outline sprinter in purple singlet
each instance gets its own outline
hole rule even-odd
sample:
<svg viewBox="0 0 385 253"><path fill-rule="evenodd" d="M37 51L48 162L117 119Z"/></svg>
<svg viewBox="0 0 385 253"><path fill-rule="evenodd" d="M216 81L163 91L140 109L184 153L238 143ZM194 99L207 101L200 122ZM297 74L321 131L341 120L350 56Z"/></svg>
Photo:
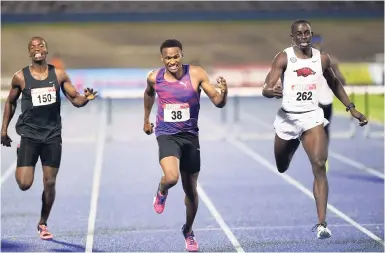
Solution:
<svg viewBox="0 0 385 253"><path fill-rule="evenodd" d="M154 209L159 214L164 211L168 190L177 184L180 173L185 194L186 216L186 221L182 228L187 251L199 251L192 227L198 207L197 181L200 169L200 153L198 119L200 107L200 93L202 88L216 107L221 108L225 106L227 98L227 87L226 80L220 76L217 80L219 91L210 83L207 73L202 67L182 64L182 44L177 40L165 40L160 47L161 59L165 67L151 72L147 79L147 87L144 93L144 133L153 134L153 125L149 119L151 110L155 100L155 94L158 94L158 107L155 131L159 148L159 159L164 175L161 179L154 200Z"/></svg>

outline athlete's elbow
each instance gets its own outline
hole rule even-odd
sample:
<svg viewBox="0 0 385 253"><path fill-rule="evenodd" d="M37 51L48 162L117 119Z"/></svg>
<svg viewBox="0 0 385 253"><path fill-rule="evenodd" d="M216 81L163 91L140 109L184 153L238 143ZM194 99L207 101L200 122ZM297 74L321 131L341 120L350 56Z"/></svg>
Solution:
<svg viewBox="0 0 385 253"><path fill-rule="evenodd" d="M225 107L225 106L227 102L227 97L216 97L218 98L213 101L215 106L218 108L222 108Z"/></svg>
<svg viewBox="0 0 385 253"><path fill-rule="evenodd" d="M5 106L15 107L16 109L17 105L17 101L13 99L9 98L7 98L5 102Z"/></svg>
<svg viewBox="0 0 385 253"><path fill-rule="evenodd" d="M82 101L80 101L75 99L71 101L73 106L77 108L79 108L83 107L87 104L88 100Z"/></svg>
<svg viewBox="0 0 385 253"><path fill-rule="evenodd" d="M150 90L146 89L144 92L144 97L146 98L151 97L149 98L155 97L155 91L154 90Z"/></svg>
<svg viewBox="0 0 385 253"><path fill-rule="evenodd" d="M222 102L214 105L218 108L224 108L226 104L226 102Z"/></svg>
<svg viewBox="0 0 385 253"><path fill-rule="evenodd" d="M262 91L262 95L267 98L269 98L268 93L264 88Z"/></svg>
<svg viewBox="0 0 385 253"><path fill-rule="evenodd" d="M272 98L273 97L269 89L265 89L265 87L262 91L262 95L267 98Z"/></svg>

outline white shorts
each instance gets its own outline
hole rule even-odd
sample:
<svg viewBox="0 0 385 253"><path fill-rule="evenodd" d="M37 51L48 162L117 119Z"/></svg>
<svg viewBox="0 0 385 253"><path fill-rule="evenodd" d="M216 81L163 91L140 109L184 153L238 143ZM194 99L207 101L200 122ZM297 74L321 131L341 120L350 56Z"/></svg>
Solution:
<svg viewBox="0 0 385 253"><path fill-rule="evenodd" d="M330 122L324 118L323 109L319 108L313 111L302 113L287 113L280 109L279 109L274 122L274 126L276 133L281 139L286 140L295 139L299 139L304 132L310 129L322 124L325 126Z"/></svg>

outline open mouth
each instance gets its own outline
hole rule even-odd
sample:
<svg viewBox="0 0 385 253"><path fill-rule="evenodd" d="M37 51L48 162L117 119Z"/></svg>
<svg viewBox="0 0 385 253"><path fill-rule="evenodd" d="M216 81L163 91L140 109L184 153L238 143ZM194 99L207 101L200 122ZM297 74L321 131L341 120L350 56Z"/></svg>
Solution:
<svg viewBox="0 0 385 253"><path fill-rule="evenodd" d="M39 59L44 57L45 56L41 53L36 53L32 56L36 59Z"/></svg>
<svg viewBox="0 0 385 253"><path fill-rule="evenodd" d="M177 71L178 69L178 65L173 65L168 67L170 71Z"/></svg>
<svg viewBox="0 0 385 253"><path fill-rule="evenodd" d="M306 47L310 44L307 42L302 42L301 41L300 46L305 47Z"/></svg>

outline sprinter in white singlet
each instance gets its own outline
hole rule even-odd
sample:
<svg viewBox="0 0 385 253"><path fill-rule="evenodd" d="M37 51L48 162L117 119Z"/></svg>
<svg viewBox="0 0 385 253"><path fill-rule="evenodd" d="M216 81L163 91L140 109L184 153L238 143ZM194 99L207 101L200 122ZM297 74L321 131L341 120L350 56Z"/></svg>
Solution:
<svg viewBox="0 0 385 253"><path fill-rule="evenodd" d="M322 239L331 237L331 231L327 228L326 217L326 212L328 196L328 184L325 165L328 155L328 143L324 127L327 121L324 117L323 111L319 106L318 92L320 84L324 77L335 95L346 107L353 117L359 120L359 125L364 126L368 122L364 115L355 109L355 105L349 99L340 81L336 76L332 68L329 55L311 47L312 36L311 25L307 20L298 20L293 23L291 28L292 46L277 54L274 59L263 89L263 95L268 98L282 98L282 105L278 112L274 123L274 127L276 132L274 146L274 150L277 168L280 173L284 173L288 168L291 160L301 141L309 158L314 176L314 183L313 192L316 203L318 221L314 228L317 232L317 238Z"/></svg>

